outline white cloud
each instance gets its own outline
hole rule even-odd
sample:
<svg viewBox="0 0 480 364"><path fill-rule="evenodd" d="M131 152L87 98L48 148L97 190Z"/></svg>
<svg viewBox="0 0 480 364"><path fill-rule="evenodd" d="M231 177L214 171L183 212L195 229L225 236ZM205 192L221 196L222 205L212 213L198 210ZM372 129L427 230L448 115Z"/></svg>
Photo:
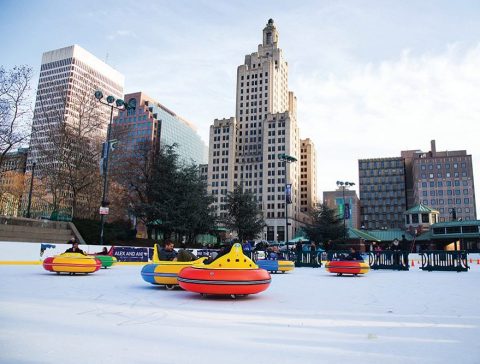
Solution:
<svg viewBox="0 0 480 364"><path fill-rule="evenodd" d="M105 37L109 40L115 40L121 37L136 37L136 36L135 32L128 30L116 30L115 32L108 35Z"/></svg>
<svg viewBox="0 0 480 364"><path fill-rule="evenodd" d="M299 120L302 137L311 137L316 144L318 155L318 169L319 191L334 190L336 180L349 180L358 181L358 171L357 162L359 158L399 156L401 150L416 149L429 150L431 138L437 140L437 150L465 150L473 156L474 176L479 187L480 129L480 105L478 94L480 87L480 46L466 48L457 44L449 47L441 54L413 55L406 49L397 60L358 66L345 75L331 74L324 78L307 75L293 77L295 81L292 87L298 95Z"/></svg>

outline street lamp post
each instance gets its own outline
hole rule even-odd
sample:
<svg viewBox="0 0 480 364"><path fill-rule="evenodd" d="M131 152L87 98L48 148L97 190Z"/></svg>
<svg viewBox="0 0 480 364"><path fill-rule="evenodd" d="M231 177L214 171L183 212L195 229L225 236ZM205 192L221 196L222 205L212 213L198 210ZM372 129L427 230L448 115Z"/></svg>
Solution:
<svg viewBox="0 0 480 364"><path fill-rule="evenodd" d="M110 204L107 199L108 193L108 168L110 149L112 140L110 140L111 132L111 126L113 119L113 110L115 109L123 111L124 110L135 109L136 105L135 99L131 99L128 103L121 99L116 99L112 96L108 96L106 99L106 102L102 101L104 94L100 91L96 91L94 95L98 102L99 102L110 107L110 118L107 131L107 136L103 151L103 164L102 168L103 172L103 189L102 196L101 207L106 207ZM108 212L102 211L101 212L100 244L103 245L104 241L104 231L105 217Z"/></svg>
<svg viewBox="0 0 480 364"><path fill-rule="evenodd" d="M287 164L298 161L295 157L285 154L280 154L279 153L278 158L284 162L285 184L285 237L285 243L288 244L288 204L292 202L291 201L289 201L289 195L291 200L291 185L290 188L290 193L287 193L287 189L289 188L288 181L287 168Z"/></svg>
<svg viewBox="0 0 480 364"><path fill-rule="evenodd" d="M338 187L342 189L343 212L343 216L344 236L344 242L346 239L346 233L347 235L346 228L346 222L347 210L346 212L347 205L345 199L345 189L351 186L355 186L355 183L346 181L337 181L336 184ZM347 208L350 208L349 204Z"/></svg>
<svg viewBox="0 0 480 364"><path fill-rule="evenodd" d="M29 195L28 200L28 204L27 208L26 217L29 218L31 217L30 211L31 209L31 204L33 188L34 178L36 164L35 160L32 165L32 171L30 185Z"/></svg>

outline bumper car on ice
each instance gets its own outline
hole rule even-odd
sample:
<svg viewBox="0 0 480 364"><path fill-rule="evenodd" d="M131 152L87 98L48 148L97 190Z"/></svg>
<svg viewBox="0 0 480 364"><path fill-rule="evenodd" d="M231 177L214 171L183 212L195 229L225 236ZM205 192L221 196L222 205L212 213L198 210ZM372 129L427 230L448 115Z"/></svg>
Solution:
<svg viewBox="0 0 480 364"><path fill-rule="evenodd" d="M142 268L141 275L146 282L156 285L163 285L170 290L175 288L178 284L177 278L180 271L184 268L192 266L192 264L198 264L205 260L205 256L194 261L185 262L173 261L161 261L158 257L158 244L155 244L152 259L152 263L146 265Z"/></svg>
<svg viewBox="0 0 480 364"><path fill-rule="evenodd" d="M270 272L271 273L275 273L279 272L284 273L287 271L291 271L293 270L295 266L293 261L283 260L273 260L263 259L261 260L257 260L256 263L258 267L266 270Z"/></svg>
<svg viewBox="0 0 480 364"><path fill-rule="evenodd" d="M356 276L360 274L365 274L369 272L370 268L368 263L366 263L362 260L333 260L331 261L327 261L325 265L326 270L331 273L337 274L338 276L347 275L351 275Z"/></svg>
<svg viewBox="0 0 480 364"><path fill-rule="evenodd" d="M43 267L48 271L56 272L58 274L63 273L67 273L71 275L79 273L85 273L83 274L93 273L99 270L101 266L101 262L95 257L86 255L79 253L65 253L52 257L46 258L43 262Z"/></svg>
<svg viewBox="0 0 480 364"><path fill-rule="evenodd" d="M240 244L234 244L230 252L216 259L209 264L196 264L181 270L178 276L178 280L180 287L188 291L199 293L203 295L228 295L234 298L238 296L244 296L261 292L265 290L269 287L271 280L270 274L265 270L258 267L251 259L244 255Z"/></svg>

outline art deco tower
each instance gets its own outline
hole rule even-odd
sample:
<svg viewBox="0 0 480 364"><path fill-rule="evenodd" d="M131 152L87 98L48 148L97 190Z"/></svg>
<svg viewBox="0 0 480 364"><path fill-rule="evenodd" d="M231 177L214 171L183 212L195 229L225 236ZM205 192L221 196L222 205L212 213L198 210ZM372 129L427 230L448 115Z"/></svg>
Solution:
<svg viewBox="0 0 480 364"><path fill-rule="evenodd" d="M225 216L225 194L239 184L243 185L244 189L253 193L262 209L267 224L262 239L283 241L285 237L285 183L292 184L291 204L288 209L289 225L289 238L294 235L298 227L297 220L300 212L299 195L299 162L285 165L278 155L286 154L300 159L300 140L296 117L296 99L293 93L288 90L288 65L283 56L282 50L278 46L279 34L271 18L263 30L263 42L258 47L258 51L245 56L245 62L237 68L236 117L227 119L216 119L210 130L210 144L208 182L211 193L217 197L216 204L219 216Z"/></svg>

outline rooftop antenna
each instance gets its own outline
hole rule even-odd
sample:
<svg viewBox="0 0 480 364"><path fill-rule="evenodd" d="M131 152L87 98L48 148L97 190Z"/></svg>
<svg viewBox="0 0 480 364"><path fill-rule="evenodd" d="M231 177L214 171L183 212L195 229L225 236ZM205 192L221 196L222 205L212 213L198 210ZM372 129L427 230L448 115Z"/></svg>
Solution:
<svg viewBox="0 0 480 364"><path fill-rule="evenodd" d="M105 63L109 64L108 63L109 54L107 51L105 59Z"/></svg>

